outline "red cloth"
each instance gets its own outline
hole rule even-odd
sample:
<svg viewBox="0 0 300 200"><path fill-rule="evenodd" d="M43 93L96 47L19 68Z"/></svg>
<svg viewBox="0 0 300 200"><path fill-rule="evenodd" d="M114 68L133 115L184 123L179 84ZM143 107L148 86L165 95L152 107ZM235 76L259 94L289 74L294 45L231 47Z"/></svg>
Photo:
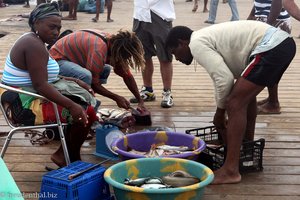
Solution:
<svg viewBox="0 0 300 200"><path fill-rule="evenodd" d="M43 104L42 102L42 107L43 119L44 123L54 123L56 122L56 118L53 105L51 102L44 102ZM62 123L67 123L70 118L70 114L68 110L67 109L62 107L62 106L57 105L58 109L58 114L59 112L60 119Z"/></svg>

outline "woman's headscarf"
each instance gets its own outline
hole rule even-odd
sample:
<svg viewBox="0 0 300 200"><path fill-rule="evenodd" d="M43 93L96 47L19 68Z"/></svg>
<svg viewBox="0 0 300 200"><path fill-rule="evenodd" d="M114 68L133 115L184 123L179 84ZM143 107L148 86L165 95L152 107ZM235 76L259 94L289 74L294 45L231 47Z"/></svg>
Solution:
<svg viewBox="0 0 300 200"><path fill-rule="evenodd" d="M37 6L30 14L28 23L32 30L34 30L33 26L36 21L40 19L46 18L50 16L60 16L59 6L58 6L57 2L54 2L50 3L43 3Z"/></svg>

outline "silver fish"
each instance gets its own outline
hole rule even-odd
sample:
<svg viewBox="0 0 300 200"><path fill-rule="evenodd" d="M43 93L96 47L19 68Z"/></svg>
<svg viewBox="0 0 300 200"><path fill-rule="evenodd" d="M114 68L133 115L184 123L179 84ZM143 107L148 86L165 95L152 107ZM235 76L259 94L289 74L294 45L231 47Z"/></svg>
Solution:
<svg viewBox="0 0 300 200"><path fill-rule="evenodd" d="M144 182L146 183L144 184L163 184L163 181L159 178L150 178Z"/></svg>
<svg viewBox="0 0 300 200"><path fill-rule="evenodd" d="M141 188L148 189L160 189L167 188L169 187L163 184L144 184L140 186Z"/></svg>
<svg viewBox="0 0 300 200"><path fill-rule="evenodd" d="M132 186L136 186L139 187L145 183L149 178L148 176L147 178L143 178L131 179L126 178L124 182L124 184Z"/></svg>
<svg viewBox="0 0 300 200"><path fill-rule="evenodd" d="M176 146L166 145L163 145L155 147L158 149L162 149L168 151L168 150L170 151L174 150L172 151L185 151L189 150L189 147L185 146Z"/></svg>
<svg viewBox="0 0 300 200"><path fill-rule="evenodd" d="M190 185L197 183L201 182L199 181L201 180L196 177L195 177L184 171L178 170L168 175L162 177L162 179L164 183L173 187L182 187Z"/></svg>

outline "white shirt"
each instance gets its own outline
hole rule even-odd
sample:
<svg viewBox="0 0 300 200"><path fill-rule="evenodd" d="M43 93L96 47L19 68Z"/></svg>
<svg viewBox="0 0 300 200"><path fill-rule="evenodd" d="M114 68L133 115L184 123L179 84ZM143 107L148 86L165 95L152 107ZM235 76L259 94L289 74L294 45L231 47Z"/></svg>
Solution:
<svg viewBox="0 0 300 200"><path fill-rule="evenodd" d="M134 0L134 11L133 18L144 22L152 22L151 19L151 11L160 17L164 20L168 21L172 21L176 18L175 13L174 3L173 0Z"/></svg>

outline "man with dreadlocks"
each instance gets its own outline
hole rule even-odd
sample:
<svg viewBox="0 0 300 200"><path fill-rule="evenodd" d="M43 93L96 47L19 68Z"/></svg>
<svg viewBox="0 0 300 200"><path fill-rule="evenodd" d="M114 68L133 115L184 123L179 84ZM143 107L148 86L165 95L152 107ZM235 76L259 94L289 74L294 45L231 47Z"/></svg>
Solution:
<svg viewBox="0 0 300 200"><path fill-rule="evenodd" d="M2 82L7 85L21 88L28 91L35 91L66 109L62 109L63 115L61 115L61 120L69 123L65 136L71 162L81 159L80 154L80 150L81 146L85 140L91 126L97 119L95 111L93 107L96 105L96 100L91 93L90 86L82 81L78 81L74 78L61 78L58 76L59 70L59 64L50 56L45 44L51 44L56 41L61 29L61 18L57 3L52 3L44 3L37 6L31 13L28 21L31 31L22 35L14 44L7 57L2 78ZM56 152L51 156L51 160L60 167L67 165L64 159L64 153L61 145ZM27 108L31 108L31 104L33 100L30 96L24 95L19 97L23 106L27 103ZM42 113L44 123L51 122L50 115L52 114L48 111ZM65 90L64 88L72 89L73 93L66 96L63 95ZM33 123L37 123L34 118ZM76 100L79 96L80 100Z"/></svg>
<svg viewBox="0 0 300 200"><path fill-rule="evenodd" d="M140 97L136 82L129 69L140 70L144 66L143 47L140 41L133 32L125 31L120 31L115 35L92 29L75 31L59 40L51 47L50 52L51 56L60 64L60 74L64 76L73 77L80 79L91 85L92 89L97 93L115 101L120 108L129 109L130 103L126 98L110 91L103 87L110 73L111 65L116 74L123 78L123 80L128 88L137 99L139 103L138 108L144 111L144 103L141 97Z"/></svg>

